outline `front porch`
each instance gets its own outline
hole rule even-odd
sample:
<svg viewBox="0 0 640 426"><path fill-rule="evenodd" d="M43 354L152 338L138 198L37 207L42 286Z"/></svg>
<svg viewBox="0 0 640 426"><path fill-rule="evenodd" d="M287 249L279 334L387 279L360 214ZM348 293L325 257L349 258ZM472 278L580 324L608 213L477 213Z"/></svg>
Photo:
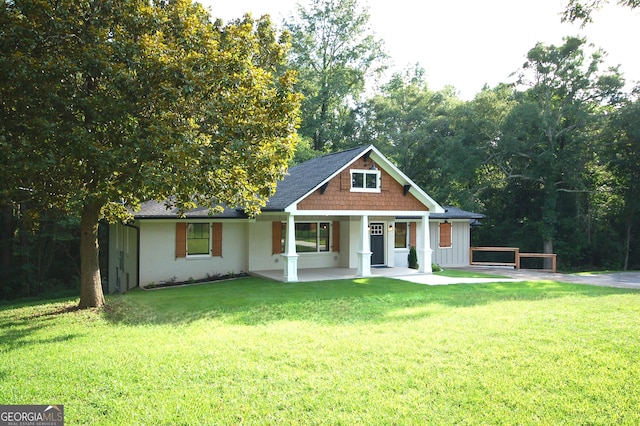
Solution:
<svg viewBox="0 0 640 426"><path fill-rule="evenodd" d="M312 268L308 269L299 269L297 272L297 282L323 281L334 280L364 278L358 276L358 272L357 268ZM414 269L399 267L371 267L371 277L395 277L415 275L426 275ZM250 274L257 276L277 281L285 282L286 280L281 270L264 270L260 271L254 271Z"/></svg>
<svg viewBox="0 0 640 426"><path fill-rule="evenodd" d="M371 211L359 216L350 211L332 212L332 215L323 215L321 211L303 213L290 213L286 215L286 221L272 221L272 255L281 254L280 258L275 258L275 263L282 259L283 270L273 270L263 263L258 267L250 262L249 269L261 276L279 281L291 282L376 276L391 276L413 274L431 272L432 258L429 232L429 211L410 217L411 211L399 211L392 215L385 211ZM410 245L416 248L419 271L414 271L407 268L406 260L396 263L396 259L407 259ZM399 225L404 225L399 239L394 233ZM398 223L398 217L404 217L402 221Z"/></svg>

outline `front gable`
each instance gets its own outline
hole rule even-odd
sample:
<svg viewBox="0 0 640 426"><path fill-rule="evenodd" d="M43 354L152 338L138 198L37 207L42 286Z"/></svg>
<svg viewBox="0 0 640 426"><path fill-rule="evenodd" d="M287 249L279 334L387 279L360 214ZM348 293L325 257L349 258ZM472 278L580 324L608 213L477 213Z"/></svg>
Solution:
<svg viewBox="0 0 640 426"><path fill-rule="evenodd" d="M311 210L346 210L361 211L365 210L388 211L430 211L429 206L421 201L409 191L410 184L398 182L382 165L377 163L367 152L352 162L329 180L325 182L318 188L298 201L297 206L298 211ZM379 172L378 190L369 191L352 188L353 172L359 173L364 172Z"/></svg>

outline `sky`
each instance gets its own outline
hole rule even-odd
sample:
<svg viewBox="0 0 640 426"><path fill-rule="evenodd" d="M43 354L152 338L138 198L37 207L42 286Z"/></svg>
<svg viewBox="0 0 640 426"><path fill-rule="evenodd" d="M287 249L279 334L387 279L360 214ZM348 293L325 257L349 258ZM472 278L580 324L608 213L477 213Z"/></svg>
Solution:
<svg viewBox="0 0 640 426"><path fill-rule="evenodd" d="M426 82L432 90L440 90L446 85L454 85L461 99L470 100L486 84L492 87L501 82L513 82L511 74L518 70L526 60L526 54L538 42L560 46L565 36L583 36L591 43L607 52L606 66L620 65L620 69L628 83L640 80L640 50L637 43L640 38L640 11L618 6L614 0L593 16L593 22L581 29L579 24L561 23L560 15L569 0L360 0L360 4L369 8L371 29L377 38L384 41L385 51L390 55L392 63L391 72L399 71L418 63L426 70ZM305 6L308 0L198 0L210 9L213 16L227 21L241 17L248 11L256 18L268 13L274 22L280 24L283 19L295 14L297 2Z"/></svg>

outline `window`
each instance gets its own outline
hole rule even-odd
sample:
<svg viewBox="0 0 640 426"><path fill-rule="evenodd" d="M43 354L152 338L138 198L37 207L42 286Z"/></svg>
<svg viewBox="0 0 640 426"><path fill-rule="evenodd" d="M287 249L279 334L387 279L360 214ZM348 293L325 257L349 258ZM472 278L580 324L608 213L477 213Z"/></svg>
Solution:
<svg viewBox="0 0 640 426"><path fill-rule="evenodd" d="M380 192L380 170L369 170L367 171L351 171L351 191L358 192Z"/></svg>
<svg viewBox="0 0 640 426"><path fill-rule="evenodd" d="M210 223L189 223L187 226L187 255L208 255L210 252Z"/></svg>
<svg viewBox="0 0 640 426"><path fill-rule="evenodd" d="M452 232L451 223L445 222L439 224L439 248L448 248L452 247Z"/></svg>
<svg viewBox="0 0 640 426"><path fill-rule="evenodd" d="M395 225L395 248L407 248L407 223L398 223L398 221Z"/></svg>
<svg viewBox="0 0 640 426"><path fill-rule="evenodd" d="M371 224L370 227L370 235L376 236L380 236L384 235L384 224L380 224L376 223L377 224Z"/></svg>
<svg viewBox="0 0 640 426"><path fill-rule="evenodd" d="M300 253L309 252L328 252L330 249L330 235L329 237L330 225L328 222L313 222L309 223L295 223L295 232L296 252ZM282 253L285 253L286 229L286 223L282 223L281 238Z"/></svg>

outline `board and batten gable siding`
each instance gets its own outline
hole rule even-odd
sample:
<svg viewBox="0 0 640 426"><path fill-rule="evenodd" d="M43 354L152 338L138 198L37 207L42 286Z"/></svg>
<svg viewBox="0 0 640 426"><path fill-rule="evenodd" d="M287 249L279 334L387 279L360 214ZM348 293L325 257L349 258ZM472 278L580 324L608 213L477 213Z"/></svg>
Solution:
<svg viewBox="0 0 640 426"><path fill-rule="evenodd" d="M154 220L140 220L138 224L140 229L140 285L145 286L152 283L158 283L170 280L182 281L205 278L209 276L246 272L248 264L245 243L247 236L247 223L241 222L212 223L212 234L218 233L219 237L212 236L212 251L215 255L190 257L187 255L179 257L182 253L178 248L186 242L186 232L183 244L179 236L181 227L176 221Z"/></svg>
<svg viewBox="0 0 640 426"><path fill-rule="evenodd" d="M380 168L381 180L381 192L351 192L351 170L369 170L373 161L360 158L328 182L324 192L319 189L310 194L298 203L297 210L345 210L364 211L368 210L389 211L428 211L429 209L410 193L404 194L404 188L384 170Z"/></svg>
<svg viewBox="0 0 640 426"><path fill-rule="evenodd" d="M469 266L470 227L469 220L450 220L451 226L451 247L440 247L440 221L430 221L430 240L433 251L433 255L432 262L442 267L462 267Z"/></svg>

